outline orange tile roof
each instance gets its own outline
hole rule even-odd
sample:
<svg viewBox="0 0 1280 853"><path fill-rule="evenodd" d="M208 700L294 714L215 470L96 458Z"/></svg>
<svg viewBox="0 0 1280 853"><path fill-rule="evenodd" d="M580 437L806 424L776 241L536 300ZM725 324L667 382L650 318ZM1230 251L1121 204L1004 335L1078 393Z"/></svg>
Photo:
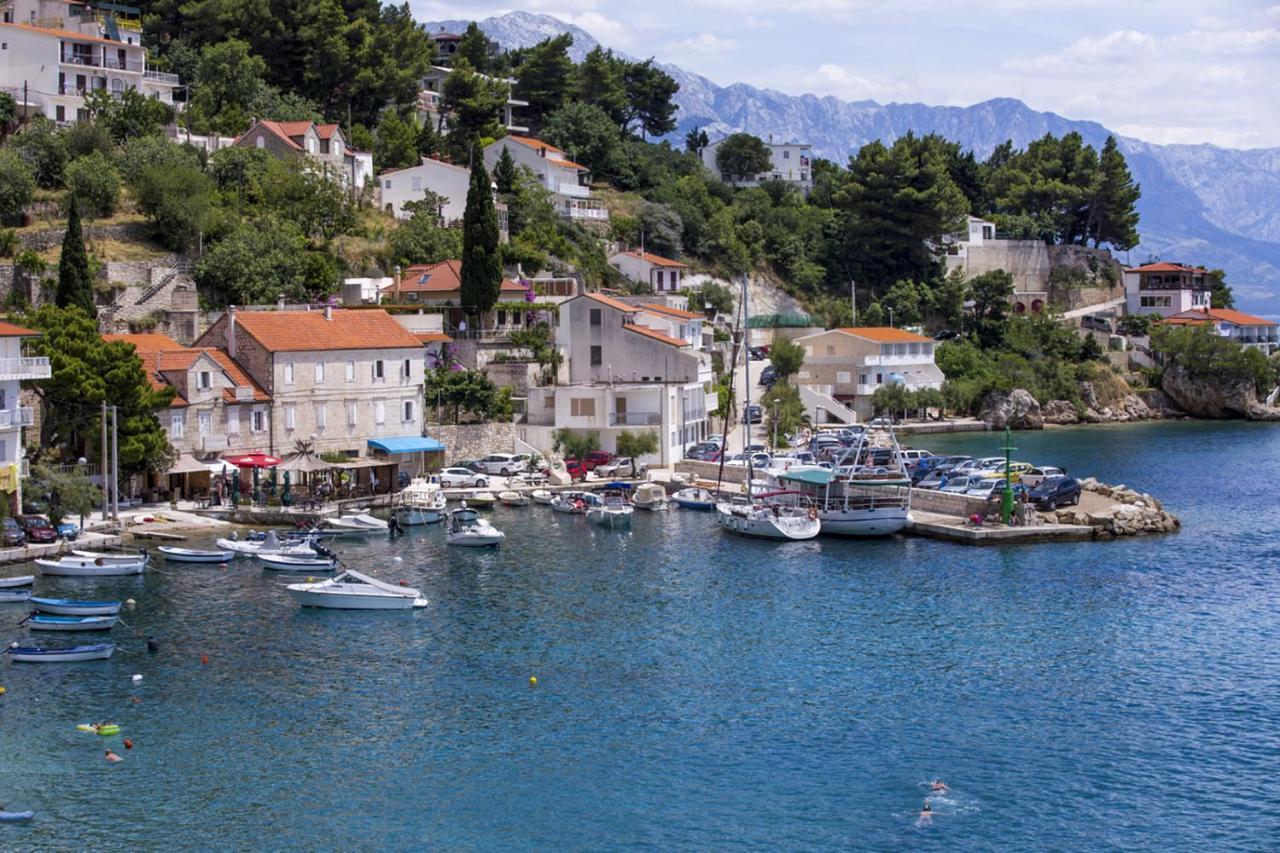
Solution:
<svg viewBox="0 0 1280 853"><path fill-rule="evenodd" d="M304 151L303 147L294 141L281 123L269 120L262 119L257 121L256 126L262 127L291 147L299 151ZM236 138L235 144L239 144L242 139L253 130L253 126L250 129Z"/></svg>
<svg viewBox="0 0 1280 853"><path fill-rule="evenodd" d="M224 372L236 386L245 386L253 388L253 400L258 401L270 401L270 396L250 378L243 368L224 351L209 347L184 347L163 333L142 333L138 334L105 334L102 338L109 342L117 341L133 344L142 362L153 391L173 387L161 374L165 372L179 372L189 370L202 355L208 355ZM223 389L224 401L231 403L236 402L234 388ZM172 406L188 406L188 401L176 394Z"/></svg>
<svg viewBox="0 0 1280 853"><path fill-rule="evenodd" d="M633 324L624 324L623 328L672 346L683 347L690 345L687 341L670 336L645 326Z"/></svg>
<svg viewBox="0 0 1280 853"><path fill-rule="evenodd" d="M185 348L165 333L140 333L138 334L104 334L103 339L108 342L120 341L133 344L138 353L152 353L167 350L180 350Z"/></svg>
<svg viewBox="0 0 1280 853"><path fill-rule="evenodd" d="M845 334L881 343L933 343L932 339L899 329L890 327L853 327L835 330Z"/></svg>
<svg viewBox="0 0 1280 853"><path fill-rule="evenodd" d="M688 268L686 264L647 252L627 251L620 253L657 266Z"/></svg>
<svg viewBox="0 0 1280 853"><path fill-rule="evenodd" d="M40 332L23 327L4 321L0 321L0 337L16 337L39 336Z"/></svg>
<svg viewBox="0 0 1280 853"><path fill-rule="evenodd" d="M584 297L620 311L628 313L637 313L641 309L600 293L593 292L581 294Z"/></svg>
<svg viewBox="0 0 1280 853"><path fill-rule="evenodd" d="M436 264L414 265L407 268L399 283L398 289L400 293L432 293L441 294L461 291L461 260L451 259ZM528 290L524 286L509 279L504 278L500 287L501 293L509 295L515 293L524 294ZM397 285L393 284L381 289L383 295L394 295L397 291Z"/></svg>
<svg viewBox="0 0 1280 853"><path fill-rule="evenodd" d="M640 307L648 311L682 319L696 319L705 320L705 315L680 309L658 304L644 303Z"/></svg>
<svg viewBox="0 0 1280 853"><path fill-rule="evenodd" d="M333 137L334 133L338 131L339 125L335 123L333 124L318 124L314 126L320 139L330 139Z"/></svg>
<svg viewBox="0 0 1280 853"><path fill-rule="evenodd" d="M572 168L589 171L587 167L569 160L566 153L561 149L555 146L537 139L528 137L510 135L505 138L535 150L545 149L546 153L559 156L546 158L556 164Z"/></svg>
<svg viewBox="0 0 1280 853"><path fill-rule="evenodd" d="M1192 267L1187 265L1168 262L1156 262L1126 269L1127 272L1181 272L1204 273L1209 272L1203 267Z"/></svg>
<svg viewBox="0 0 1280 853"><path fill-rule="evenodd" d="M130 47L127 43L84 34L62 29L39 27L34 25L15 23L0 23L0 26L10 27L66 39L103 44L107 44L118 47Z"/></svg>
<svg viewBox="0 0 1280 853"><path fill-rule="evenodd" d="M210 355L223 369L226 374L237 387L253 387L253 400L261 402L270 401L271 397L262 389L226 351L207 347L204 351ZM224 402L231 403L237 402L234 388L223 388Z"/></svg>
<svg viewBox="0 0 1280 853"><path fill-rule="evenodd" d="M1172 316L1169 320L1181 320L1189 323L1204 322L1209 318L1238 325L1265 325L1269 326L1278 325L1275 321L1269 320L1232 309L1211 308L1209 309L1194 309Z"/></svg>
<svg viewBox="0 0 1280 853"><path fill-rule="evenodd" d="M330 351L376 349L420 348L422 343L385 311L333 309L331 319L326 319L324 311L244 311L236 314L237 326L270 352Z"/></svg>
<svg viewBox="0 0 1280 853"><path fill-rule="evenodd" d="M156 369L161 372L184 372L190 369L203 353L199 350L193 349L180 349L182 350L157 352L150 360L154 363Z"/></svg>
<svg viewBox="0 0 1280 853"><path fill-rule="evenodd" d="M453 343L453 338L442 332L418 332L415 335L423 344L440 342L445 343Z"/></svg>

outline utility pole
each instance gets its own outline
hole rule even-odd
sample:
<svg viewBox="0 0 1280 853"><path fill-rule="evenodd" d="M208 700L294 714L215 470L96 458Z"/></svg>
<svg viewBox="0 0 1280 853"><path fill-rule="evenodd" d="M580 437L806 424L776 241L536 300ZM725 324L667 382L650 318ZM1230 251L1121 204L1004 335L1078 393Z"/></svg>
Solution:
<svg viewBox="0 0 1280 853"><path fill-rule="evenodd" d="M112 416L112 519L118 521L118 511L119 497L118 493L119 485L118 458L118 406L111 406Z"/></svg>
<svg viewBox="0 0 1280 853"><path fill-rule="evenodd" d="M101 461L100 474L102 481L103 498L102 517L104 525L109 516L109 495L107 482L108 460L107 421L107 407L105 398L101 405Z"/></svg>
<svg viewBox="0 0 1280 853"><path fill-rule="evenodd" d="M857 327L856 288L856 283L852 278L850 282L851 292L852 326Z"/></svg>

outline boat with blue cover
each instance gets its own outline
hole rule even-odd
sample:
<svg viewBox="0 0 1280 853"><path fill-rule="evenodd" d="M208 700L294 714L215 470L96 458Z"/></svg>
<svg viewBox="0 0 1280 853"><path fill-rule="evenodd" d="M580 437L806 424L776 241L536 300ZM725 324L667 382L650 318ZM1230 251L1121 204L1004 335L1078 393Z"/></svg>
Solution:
<svg viewBox="0 0 1280 853"><path fill-rule="evenodd" d="M36 812L28 810L29 811L16 812L0 811L0 822L23 822L32 820Z"/></svg>
<svg viewBox="0 0 1280 853"><path fill-rule="evenodd" d="M14 643L5 650L14 661L34 663L58 663L103 660L110 658L116 647L114 643L105 643L75 646L64 648L50 648L30 646L24 646Z"/></svg>
<svg viewBox="0 0 1280 853"><path fill-rule="evenodd" d="M58 631L103 631L110 630L119 618L115 615L69 616L37 613L29 618L28 623L29 630Z"/></svg>
<svg viewBox="0 0 1280 853"><path fill-rule="evenodd" d="M716 502L715 497L711 492L702 488L691 487L676 491L669 499L680 508L701 511L709 511L714 510Z"/></svg>
<svg viewBox="0 0 1280 853"><path fill-rule="evenodd" d="M30 603L35 611L49 614L79 616L112 615L118 614L121 607L121 601L93 601L56 598L32 597Z"/></svg>
<svg viewBox="0 0 1280 853"><path fill-rule="evenodd" d="M17 603L24 602L30 599L32 594L31 589L0 589L0 603Z"/></svg>

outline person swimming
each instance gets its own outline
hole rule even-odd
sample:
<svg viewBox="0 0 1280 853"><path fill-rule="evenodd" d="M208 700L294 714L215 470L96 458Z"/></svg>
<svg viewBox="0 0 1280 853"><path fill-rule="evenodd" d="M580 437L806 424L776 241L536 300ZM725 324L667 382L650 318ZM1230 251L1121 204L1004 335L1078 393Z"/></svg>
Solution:
<svg viewBox="0 0 1280 853"><path fill-rule="evenodd" d="M933 814L930 801L926 798L923 803L922 808L918 816L917 826L925 824L931 823Z"/></svg>
<svg viewBox="0 0 1280 853"><path fill-rule="evenodd" d="M123 758L116 754L111 749L106 749L104 752L104 759L110 762L118 762L123 761Z"/></svg>
<svg viewBox="0 0 1280 853"><path fill-rule="evenodd" d="M946 783L939 779L935 779L931 784L931 791L938 792L945 792L949 791L949 787Z"/></svg>

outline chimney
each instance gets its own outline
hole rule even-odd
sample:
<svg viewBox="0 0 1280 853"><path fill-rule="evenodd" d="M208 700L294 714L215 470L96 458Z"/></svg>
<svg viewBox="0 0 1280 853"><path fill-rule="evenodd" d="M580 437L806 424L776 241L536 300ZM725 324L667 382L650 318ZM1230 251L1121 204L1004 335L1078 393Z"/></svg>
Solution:
<svg viewBox="0 0 1280 853"><path fill-rule="evenodd" d="M286 301L283 294L278 297L276 308L279 311L284 311L286 306Z"/></svg>
<svg viewBox="0 0 1280 853"><path fill-rule="evenodd" d="M333 319L332 306L327 303L324 308L324 316L325 320L330 321Z"/></svg>
<svg viewBox="0 0 1280 853"><path fill-rule="evenodd" d="M226 348L230 356L234 359L237 355L236 336L236 309L234 305L228 306L226 330Z"/></svg>

